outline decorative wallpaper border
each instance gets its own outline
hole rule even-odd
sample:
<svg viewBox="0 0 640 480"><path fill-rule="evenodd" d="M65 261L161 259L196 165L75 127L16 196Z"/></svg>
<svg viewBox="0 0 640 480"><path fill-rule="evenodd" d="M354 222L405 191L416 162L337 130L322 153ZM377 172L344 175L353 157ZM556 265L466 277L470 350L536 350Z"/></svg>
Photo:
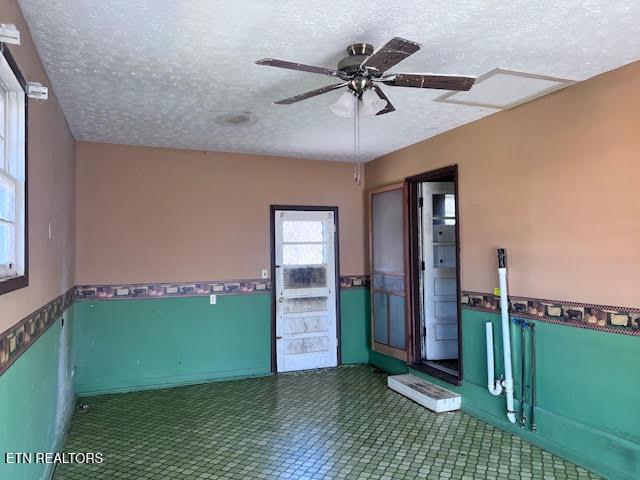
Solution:
<svg viewBox="0 0 640 480"><path fill-rule="evenodd" d="M75 286L29 315L16 324L0 334L0 375L1 375L60 317L64 311L70 307L75 300L76 292Z"/></svg>
<svg viewBox="0 0 640 480"><path fill-rule="evenodd" d="M85 301L156 298L165 298L207 296L211 294L228 295L240 295L270 292L271 288L270 280L263 280L252 279L246 280L209 281L201 282L171 282L132 284L94 285L81 285L77 287L77 301Z"/></svg>
<svg viewBox="0 0 640 480"><path fill-rule="evenodd" d="M534 319L539 321L626 335L640 336L640 308L631 308L610 306L524 297L509 296L510 314L518 317ZM496 313L500 311L499 302L499 297L492 294L462 291L461 296L462 308L491 312Z"/></svg>
<svg viewBox="0 0 640 480"><path fill-rule="evenodd" d="M349 276L340 276L340 289L363 288L370 288L370 277L367 275L353 275Z"/></svg>
<svg viewBox="0 0 640 480"><path fill-rule="evenodd" d="M238 295L262 293L267 293L271 291L271 281L260 279L244 279L242 280L208 281L198 282L175 282L103 285L82 285L77 287L77 301L86 301L114 300L125 299L164 298L172 298L202 296L207 296L211 294L228 295ZM365 275L340 276L340 289L369 288L369 277Z"/></svg>

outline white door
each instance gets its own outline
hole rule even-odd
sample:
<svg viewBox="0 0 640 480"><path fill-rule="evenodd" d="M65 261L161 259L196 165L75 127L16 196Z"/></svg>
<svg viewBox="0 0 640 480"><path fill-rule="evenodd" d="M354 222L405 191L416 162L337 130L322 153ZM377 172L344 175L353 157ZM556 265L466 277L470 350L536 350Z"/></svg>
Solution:
<svg viewBox="0 0 640 480"><path fill-rule="evenodd" d="M275 210L275 252L276 334L277 371L281 372L337 366L337 348L335 242L334 211L303 211Z"/></svg>
<svg viewBox="0 0 640 480"><path fill-rule="evenodd" d="M422 187L422 250L423 270L422 280L423 298L423 356L428 360L458 359L458 330L457 305L455 199L454 182L423 182Z"/></svg>

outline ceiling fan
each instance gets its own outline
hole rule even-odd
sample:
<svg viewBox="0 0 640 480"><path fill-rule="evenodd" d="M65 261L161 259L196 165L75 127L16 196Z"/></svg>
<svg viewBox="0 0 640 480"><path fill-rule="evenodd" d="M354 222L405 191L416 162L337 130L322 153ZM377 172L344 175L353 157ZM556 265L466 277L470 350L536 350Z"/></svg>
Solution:
<svg viewBox="0 0 640 480"><path fill-rule="evenodd" d="M347 49L348 56L339 61L336 69L312 66L269 58L258 60L256 64L320 74L340 79L340 82L274 102L279 105L286 105L294 103L342 88L347 87L348 91L331 109L336 113L343 116L352 116L354 111L353 101L348 92L364 103L362 113L380 115L395 111L394 107L380 87L380 83L388 86L467 91L472 87L476 79L468 76L427 74L385 73L391 68L419 50L420 44L396 37L375 52L372 45L365 43L352 44Z"/></svg>

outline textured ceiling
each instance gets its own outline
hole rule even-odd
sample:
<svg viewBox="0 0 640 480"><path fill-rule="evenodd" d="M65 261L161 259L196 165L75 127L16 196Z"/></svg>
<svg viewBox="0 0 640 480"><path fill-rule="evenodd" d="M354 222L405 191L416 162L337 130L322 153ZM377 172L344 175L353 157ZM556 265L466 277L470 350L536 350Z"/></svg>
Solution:
<svg viewBox="0 0 640 480"><path fill-rule="evenodd" d="M334 82L333 78L254 65L254 60L269 57L334 68L349 43L367 42L379 47L395 35L422 43L422 49L392 70L402 72L428 72L479 75L498 67L581 80L640 59L640 0L418 0L359 2L348 0L241 0L18 0L75 138L81 140L125 144L269 154L336 160L352 159L352 120L334 116L327 107L342 93L337 91L288 106L274 106L270 102ZM432 102L442 91L384 87L397 112L362 121L361 151L365 159L374 158L490 114L495 110ZM233 120L243 112L253 112L249 124L223 125L218 118L224 116Z"/></svg>

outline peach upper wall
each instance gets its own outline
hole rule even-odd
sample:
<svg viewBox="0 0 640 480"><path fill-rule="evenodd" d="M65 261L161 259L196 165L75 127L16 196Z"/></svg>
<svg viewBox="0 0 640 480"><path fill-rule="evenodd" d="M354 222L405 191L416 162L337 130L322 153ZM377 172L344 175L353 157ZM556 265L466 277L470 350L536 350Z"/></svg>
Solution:
<svg viewBox="0 0 640 480"><path fill-rule="evenodd" d="M38 81L49 86L49 99L45 102L30 100L28 110L29 272L30 286L0 296L0 333L74 285L74 219L75 143L42 65L16 0L3 0L0 4L0 23L15 23L20 30L22 44L8 46L24 77L29 80ZM53 224L52 239L48 239L48 227L50 220Z"/></svg>
<svg viewBox="0 0 640 480"><path fill-rule="evenodd" d="M85 284L212 280L244 278L260 278L260 270L270 266L269 209L270 204L339 206L341 274L360 274L364 273L364 241L363 190L352 182L352 166L343 163L260 156L100 144L79 142L77 148L77 283Z"/></svg>
<svg viewBox="0 0 640 480"><path fill-rule="evenodd" d="M366 166L366 189L399 181L408 176L452 164L459 164L462 289L489 293L497 284L497 263L495 249L500 246L508 248L510 292L514 295L636 307L640 306L640 61L514 109L502 112L377 159Z"/></svg>

